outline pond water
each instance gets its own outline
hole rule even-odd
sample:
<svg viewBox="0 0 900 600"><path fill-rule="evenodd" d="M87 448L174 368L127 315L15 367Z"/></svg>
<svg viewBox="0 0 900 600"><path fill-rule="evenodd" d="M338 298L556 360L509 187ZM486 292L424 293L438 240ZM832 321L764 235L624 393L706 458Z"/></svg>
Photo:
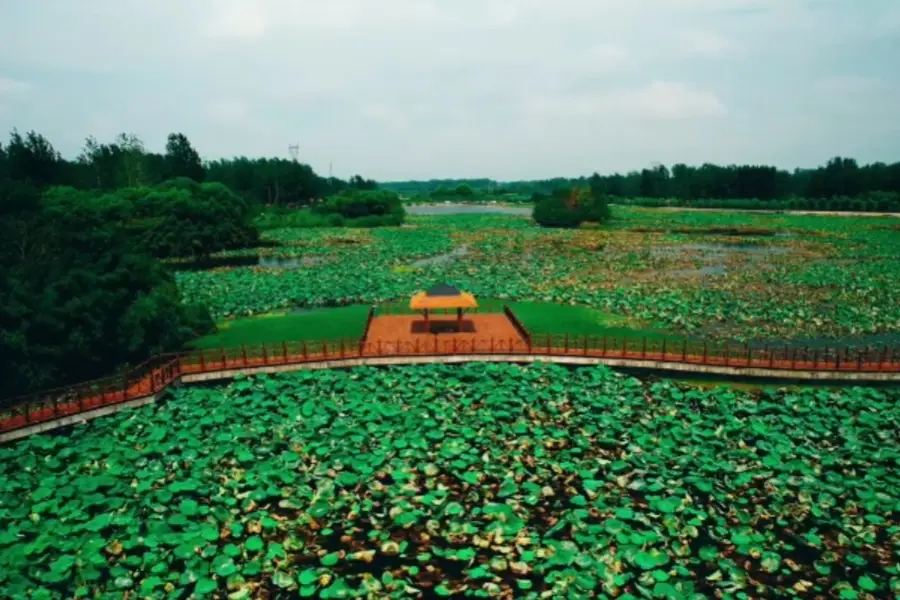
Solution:
<svg viewBox="0 0 900 600"><path fill-rule="evenodd" d="M725 275L727 273L727 269L725 265L714 265L693 269L680 269L666 272L666 275L679 278L705 277Z"/></svg>
<svg viewBox="0 0 900 600"><path fill-rule="evenodd" d="M649 250L654 257L660 257L669 258L691 252L701 253L707 260L720 260L727 259L729 255L748 255L752 257L761 257L780 256L788 253L792 250L787 247L771 245L743 244L726 244L698 243L696 244L683 244L675 246L667 246L653 247Z"/></svg>
<svg viewBox="0 0 900 600"><path fill-rule="evenodd" d="M783 246L748 244L728 244L698 243L672 246L651 247L650 252L654 258L673 259L685 257L691 257L705 264L695 268L685 268L666 271L665 275L673 278L712 277L726 275L728 271L728 262L733 258L745 258L756 262L768 257L781 256L789 253L791 249ZM765 263L759 267L766 267Z"/></svg>
<svg viewBox="0 0 900 600"><path fill-rule="evenodd" d="M443 254L425 258L414 261L410 266L414 268L417 268L436 265L441 265L466 256L469 252L469 247L464 245L454 249L453 251Z"/></svg>
<svg viewBox="0 0 900 600"><path fill-rule="evenodd" d="M457 204L450 203L437 205L415 204L405 206L406 212L411 215L432 215L475 214L498 214L522 216L530 216L532 211L531 207L515 207L500 205L491 205Z"/></svg>
<svg viewBox="0 0 900 600"><path fill-rule="evenodd" d="M192 271L231 267L250 267L255 266L269 268L293 269L312 266L319 263L321 259L317 257L293 256L279 256L252 255L248 256L234 256L214 257L174 264L172 266L173 270Z"/></svg>

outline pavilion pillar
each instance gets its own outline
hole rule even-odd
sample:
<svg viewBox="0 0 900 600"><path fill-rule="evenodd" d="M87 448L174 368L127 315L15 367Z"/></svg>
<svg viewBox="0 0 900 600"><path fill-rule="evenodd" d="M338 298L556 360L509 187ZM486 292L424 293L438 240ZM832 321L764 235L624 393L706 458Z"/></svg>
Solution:
<svg viewBox="0 0 900 600"><path fill-rule="evenodd" d="M427 325L428 322L428 308L424 309L424 320Z"/></svg>
<svg viewBox="0 0 900 600"><path fill-rule="evenodd" d="M462 324L462 315L463 313L462 308L457 308L457 321L458 327L461 332Z"/></svg>

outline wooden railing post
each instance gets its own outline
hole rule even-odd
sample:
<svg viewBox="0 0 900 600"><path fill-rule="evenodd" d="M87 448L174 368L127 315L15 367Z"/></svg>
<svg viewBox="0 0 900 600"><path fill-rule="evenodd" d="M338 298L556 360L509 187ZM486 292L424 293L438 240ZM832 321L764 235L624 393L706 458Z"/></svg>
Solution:
<svg viewBox="0 0 900 600"><path fill-rule="evenodd" d="M749 367L751 364L751 348L749 342L745 342L746 350L746 365Z"/></svg>
<svg viewBox="0 0 900 600"><path fill-rule="evenodd" d="M814 351L814 354L813 369L818 369L819 361L819 350L817 347Z"/></svg>
<svg viewBox="0 0 900 600"><path fill-rule="evenodd" d="M282 350L283 362L286 363L288 362L288 355L286 341L282 341Z"/></svg>
<svg viewBox="0 0 900 600"><path fill-rule="evenodd" d="M588 354L588 337L586 334L584 337L584 345L583 352L585 356Z"/></svg>
<svg viewBox="0 0 900 600"><path fill-rule="evenodd" d="M551 338L550 334L546 334L546 348L547 354L551 354Z"/></svg>
<svg viewBox="0 0 900 600"><path fill-rule="evenodd" d="M495 339L493 335L490 340L490 353L493 354L494 354L495 350Z"/></svg>
<svg viewBox="0 0 900 600"><path fill-rule="evenodd" d="M858 349L857 350L857 371L862 371L863 359L862 350Z"/></svg>
<svg viewBox="0 0 900 600"><path fill-rule="evenodd" d="M262 346L263 360L263 364L268 364L268 354L267 349L265 343L263 343Z"/></svg>
<svg viewBox="0 0 900 600"><path fill-rule="evenodd" d="M128 400L128 376L127 371L123 376L123 401ZM79 399L79 405L81 410L84 411L85 407L84 406L84 397L82 394ZM202 352L201 355L202 358Z"/></svg>
<svg viewBox="0 0 900 600"><path fill-rule="evenodd" d="M682 345L682 360L683 362L687 362L687 339L684 339Z"/></svg>
<svg viewBox="0 0 900 600"><path fill-rule="evenodd" d="M433 338L434 341L433 346L433 351L436 356L438 353L438 336L435 334Z"/></svg>
<svg viewBox="0 0 900 600"><path fill-rule="evenodd" d="M797 349L795 346L793 349L791 362L791 366L792 370L796 370L797 358Z"/></svg>
<svg viewBox="0 0 900 600"><path fill-rule="evenodd" d="M328 349L326 340L323 338L321 341L322 347L322 351L323 357L327 358L328 356Z"/></svg>
<svg viewBox="0 0 900 600"><path fill-rule="evenodd" d="M221 350L221 360L223 367L227 367L227 356L226 351L224 347L222 347Z"/></svg>
<svg viewBox="0 0 900 600"><path fill-rule="evenodd" d="M647 344L647 338L648 337L644 336L642 342L642 358L646 358Z"/></svg>
<svg viewBox="0 0 900 600"><path fill-rule="evenodd" d="M200 364L201 372L205 372L205 361L204 352L202 349L200 352Z"/></svg>
<svg viewBox="0 0 900 600"><path fill-rule="evenodd" d="M623 336L622 341L622 351L621 355L623 359L627 357L627 337Z"/></svg>
<svg viewBox="0 0 900 600"><path fill-rule="evenodd" d="M725 343L725 348L724 352L725 356L725 365L729 367L729 344L727 340Z"/></svg>
<svg viewBox="0 0 900 600"><path fill-rule="evenodd" d="M708 350L708 342L704 340L704 344L702 361L704 365L707 364Z"/></svg>
<svg viewBox="0 0 900 600"><path fill-rule="evenodd" d="M840 369L841 361L841 350L839 347L836 352L835 363L835 370L839 370Z"/></svg>
<svg viewBox="0 0 900 600"><path fill-rule="evenodd" d="M345 358L345 342L343 336L340 341L340 356L342 359Z"/></svg>
<svg viewBox="0 0 900 600"><path fill-rule="evenodd" d="M398 355L402 354L401 349L401 343L399 339L397 339L395 346L395 350L394 355Z"/></svg>
<svg viewBox="0 0 900 600"><path fill-rule="evenodd" d="M246 349L246 345L242 344L241 347L243 365L246 367L248 364L248 358Z"/></svg>
<svg viewBox="0 0 900 600"><path fill-rule="evenodd" d="M565 335L564 347L564 351L567 355L568 354L569 348L569 335L567 332Z"/></svg>
<svg viewBox="0 0 900 600"><path fill-rule="evenodd" d="M768 356L769 360L769 367L772 368L774 367L774 350L770 349L769 345L767 343L766 348L766 352Z"/></svg>
<svg viewBox="0 0 900 600"><path fill-rule="evenodd" d="M452 337L452 353L455 354L457 353L457 340L455 336L453 339Z"/></svg>

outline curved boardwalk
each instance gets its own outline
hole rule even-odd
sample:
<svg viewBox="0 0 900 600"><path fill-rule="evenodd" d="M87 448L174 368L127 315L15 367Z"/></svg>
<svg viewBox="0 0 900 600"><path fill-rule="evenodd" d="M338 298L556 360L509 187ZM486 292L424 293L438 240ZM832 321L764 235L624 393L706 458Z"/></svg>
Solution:
<svg viewBox="0 0 900 600"><path fill-rule="evenodd" d="M153 401L172 384L225 379L239 374L268 373L313 368L343 368L351 366L480 361L529 362L544 361L573 365L605 364L609 366L740 377L781 378L816 381L871 383L900 382L900 353L897 349L876 351L772 349L751 349L741 345L670 344L665 340L631 339L577 336L531 336L508 309L504 315L471 315L473 330L455 334L413 334L413 317L370 317L365 340L347 341L288 342L159 356L123 376L33 395L0 412L0 443L75 423ZM393 332L389 339L374 336ZM401 337L398 331L410 331Z"/></svg>

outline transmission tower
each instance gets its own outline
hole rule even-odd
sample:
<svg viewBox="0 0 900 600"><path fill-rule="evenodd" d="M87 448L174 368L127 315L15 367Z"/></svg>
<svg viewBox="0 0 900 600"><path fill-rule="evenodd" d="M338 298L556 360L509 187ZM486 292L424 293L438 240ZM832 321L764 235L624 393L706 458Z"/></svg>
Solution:
<svg viewBox="0 0 900 600"><path fill-rule="evenodd" d="M289 153L292 159L292 160L296 161L298 160L299 152L299 146L298 144L296 145L289 145L288 148Z"/></svg>

